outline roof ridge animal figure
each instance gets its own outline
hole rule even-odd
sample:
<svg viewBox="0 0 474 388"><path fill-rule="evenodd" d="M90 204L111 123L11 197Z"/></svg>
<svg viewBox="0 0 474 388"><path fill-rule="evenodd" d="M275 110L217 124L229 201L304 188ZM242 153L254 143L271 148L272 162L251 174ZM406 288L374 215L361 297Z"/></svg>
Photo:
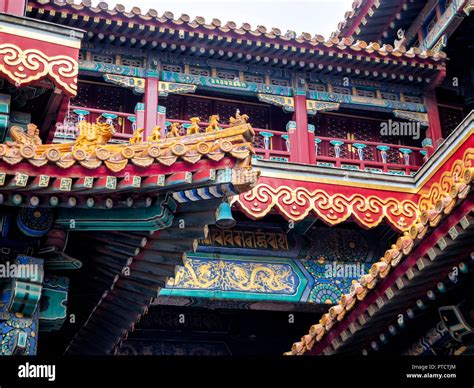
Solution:
<svg viewBox="0 0 474 388"><path fill-rule="evenodd" d="M200 122L200 118L198 117L192 117L190 118L191 124L187 129L187 135L198 134L200 133L200 128L198 123Z"/></svg>
<svg viewBox="0 0 474 388"><path fill-rule="evenodd" d="M10 136L15 141L11 142L7 142L8 145L27 145L35 147L42 144L42 140L39 136L39 131L38 127L34 124L30 123L27 127L26 131L22 128L18 126L12 126L10 130Z"/></svg>
<svg viewBox="0 0 474 388"><path fill-rule="evenodd" d="M134 144L141 143L142 141L142 133L144 132L144 128L137 128L135 132L133 137L131 138L130 139L130 144Z"/></svg>
<svg viewBox="0 0 474 388"><path fill-rule="evenodd" d="M107 123L101 122L97 119L96 123L89 123L84 120L79 122L78 125L80 131L79 135L76 139L74 146L76 148L84 148L88 150L91 150L98 146L107 144L108 141L112 138L115 131L113 125Z"/></svg>
<svg viewBox="0 0 474 388"><path fill-rule="evenodd" d="M167 137L171 138L172 137L179 137L180 135L180 124L176 122L172 122L174 123L171 123L170 128L167 134Z"/></svg>
<svg viewBox="0 0 474 388"><path fill-rule="evenodd" d="M150 135L149 137L148 135L147 141L159 141L161 138L161 127L159 126L155 126L152 131Z"/></svg>
<svg viewBox="0 0 474 388"><path fill-rule="evenodd" d="M211 115L209 118L209 124L206 129L206 132L211 132L220 130L219 121L220 117L216 114L217 115Z"/></svg>
<svg viewBox="0 0 474 388"><path fill-rule="evenodd" d="M246 124L249 118L250 117L246 114L241 115L239 110L237 110L235 116L236 117L230 117L229 122L230 124L235 126L239 125Z"/></svg>

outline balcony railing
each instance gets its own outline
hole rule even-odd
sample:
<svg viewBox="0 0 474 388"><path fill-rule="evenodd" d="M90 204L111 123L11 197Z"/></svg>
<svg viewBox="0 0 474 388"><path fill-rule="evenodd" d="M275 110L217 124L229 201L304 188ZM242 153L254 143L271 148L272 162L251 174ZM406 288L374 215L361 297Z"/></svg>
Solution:
<svg viewBox="0 0 474 388"><path fill-rule="evenodd" d="M333 138L316 136L314 144L316 156L315 165L361 171L382 172L401 175L412 175L424 162L427 153L423 148L393 144L337 138ZM101 109L71 106L69 112L66 125L58 125L54 137L55 142L73 141L78 135L77 123L82 120L93 123L98 119L111 122L115 126L116 132L112 140L114 142L128 142L135 129L136 115L122 112L106 111ZM290 161L291 145L288 132L277 131L266 129L254 128L256 133L254 144L257 159L285 162ZM180 123L182 136L186 133L186 128L192 123L187 120L167 119L166 124L168 128L171 123ZM203 121L199 123L202 131L208 126L208 122ZM224 129L230 126L226 124L219 124Z"/></svg>
<svg viewBox="0 0 474 388"><path fill-rule="evenodd" d="M399 175L412 175L424 162L426 152L423 148L394 144L388 144L375 142L345 139L322 137L316 137L315 142L316 165L354 170L389 173ZM256 135L254 145L257 159L285 162L289 162L291 151L291 144L287 132L255 128ZM176 122L182 125L182 134L184 134L186 126L190 124L190 121L184 120L168 119L168 123ZM201 128L205 128L209 123L200 121ZM222 129L229 125L221 124Z"/></svg>
<svg viewBox="0 0 474 388"><path fill-rule="evenodd" d="M381 172L403 175L410 175L419 169L424 162L426 151L422 148L402 145L324 137L315 137L315 143L316 165L322 166L364 171ZM291 149L288 133L269 130L256 129L257 136L254 144L258 159L281 161L285 162L289 160Z"/></svg>
<svg viewBox="0 0 474 388"><path fill-rule="evenodd" d="M79 130L77 125L79 121L84 120L90 123L95 123L98 119L111 122L115 129L115 133L111 142L126 142L132 137L135 127L135 123L136 117L134 113L129 113L110 111L100 109L75 106L70 106L66 119L64 123L59 123L56 127L53 142L65 142L72 141L77 137Z"/></svg>
<svg viewBox="0 0 474 388"><path fill-rule="evenodd" d="M347 169L398 174L410 175L419 169L424 162L426 151L422 148L402 145L381 143L377 142L321 137L316 137L315 141L316 159L316 165L322 166L335 167Z"/></svg>

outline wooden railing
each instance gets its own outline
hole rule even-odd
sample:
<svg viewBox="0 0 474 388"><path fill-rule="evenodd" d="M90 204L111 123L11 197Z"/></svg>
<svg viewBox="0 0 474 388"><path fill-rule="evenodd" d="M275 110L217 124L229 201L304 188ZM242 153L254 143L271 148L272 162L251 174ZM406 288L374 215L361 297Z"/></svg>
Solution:
<svg viewBox="0 0 474 388"><path fill-rule="evenodd" d="M411 175L424 163L426 153L422 148L395 144L388 144L375 142L316 136L315 143L316 165L365 171L372 171ZM118 142L127 141L132 136L135 126L135 114L120 112L108 111L100 109L71 106L69 113L69 121L74 124L62 130L68 132L66 137L73 139L77 136L77 122L82 119L92 123L98 119L103 120L109 120L115 127L116 131L113 140ZM257 159L289 162L291 153L291 145L288 132L254 128L256 133L254 144ZM167 119L166 125L173 123L181 124L181 134L185 135L187 126L191 124L189 120ZM210 124L206 120L199 123L202 130ZM61 138L61 131L58 126L55 138ZM228 128L229 124L219 124L223 128Z"/></svg>
<svg viewBox="0 0 474 388"><path fill-rule="evenodd" d="M404 173L409 176L413 172L417 171L424 162L426 152L423 148L394 144L389 144L376 142L344 139L340 139L316 136L315 146L317 150L316 157L316 164L351 169L377 171L383 172Z"/></svg>
<svg viewBox="0 0 474 388"><path fill-rule="evenodd" d="M418 170L424 162L424 157L426 153L422 148L395 144L388 144L376 142L334 138L316 136L315 146L316 158L316 165L348 169L409 175ZM255 128L256 136L254 142L254 147L258 159L288 162L291 154L291 145L288 132ZM182 134L186 133L184 127L191 122L184 120L168 119L168 123L176 122L183 125ZM208 122L199 122L202 129L207 126ZM221 124L221 128L226 128L230 125Z"/></svg>

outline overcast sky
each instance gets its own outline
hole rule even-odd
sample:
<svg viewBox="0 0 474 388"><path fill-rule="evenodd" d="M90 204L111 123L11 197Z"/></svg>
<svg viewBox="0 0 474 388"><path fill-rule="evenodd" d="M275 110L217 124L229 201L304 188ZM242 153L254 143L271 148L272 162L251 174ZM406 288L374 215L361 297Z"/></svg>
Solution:
<svg viewBox="0 0 474 388"><path fill-rule="evenodd" d="M261 24L269 29L276 27L284 33L288 30L292 30L298 33L307 32L313 35L318 34L328 38L331 33L337 29L337 24L343 20L344 13L350 9L353 0L121 0L117 1L111 0L105 0L111 8L118 3L123 4L128 11L134 6L139 7L144 14L151 8L156 9L161 16L165 11L171 11L177 18L184 12L192 18L199 15L210 21L214 18L220 19L224 24L228 21L235 21L239 27L243 22L251 23L252 29ZM92 3L96 5L100 2L96 0Z"/></svg>

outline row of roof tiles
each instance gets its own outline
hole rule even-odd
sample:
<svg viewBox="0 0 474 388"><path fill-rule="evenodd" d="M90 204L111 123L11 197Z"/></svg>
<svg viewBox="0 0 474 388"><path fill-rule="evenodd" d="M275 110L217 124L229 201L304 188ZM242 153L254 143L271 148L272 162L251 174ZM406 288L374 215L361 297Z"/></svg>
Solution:
<svg viewBox="0 0 474 388"><path fill-rule="evenodd" d="M414 225L397 240L378 262L374 263L368 273L364 275L357 281L353 281L349 293L343 295L336 305L332 306L327 313L323 315L319 322L311 327L309 333L303 336L300 341L293 344L291 351L285 353L285 355L302 355L311 350L339 322L353 309L357 302L364 300L368 293L375 288L376 284L386 278L392 268L396 267L404 257L408 256L418 242L424 238L430 228L434 228L438 226L443 216L450 214L459 200L464 200L470 192L474 174L474 168L468 168L463 173L463 181L453 185L449 193L444 193L436 203L432 204L431 208L421 214L419 222Z"/></svg>
<svg viewBox="0 0 474 388"><path fill-rule="evenodd" d="M90 0L82 0L80 4L75 4L73 0L36 0L29 2L44 5L52 5L61 9L67 7L77 11L85 10L95 14L101 14L112 16L120 16L129 19L138 19L144 21L156 21L163 24L169 23L175 26L186 26L192 29L202 28L211 31L218 30L224 33L232 32L243 37L246 35L256 37L262 37L272 39L280 39L284 42L301 44L305 43L315 46L337 47L342 50L349 48L355 51L360 51L369 54L376 53L382 56L390 55L399 58L416 58L421 60L430 59L436 61L443 61L447 55L443 52L421 51L416 48L407 49L403 46L395 47L388 44L380 45L376 42L368 43L362 40L355 41L352 37L345 37L341 38L334 36L326 40L322 35L313 36L305 32L298 36L294 31L288 31L284 34L277 28L268 29L264 26L258 26L254 31L249 23L243 23L239 28L235 22L230 21L225 24L218 19L212 19L211 23L206 23L205 18L198 16L192 20L189 15L184 14L175 20L173 13L165 12L160 17L155 9L151 9L145 14L137 7L133 7L130 12L125 11L125 6L118 4L111 10L106 2L100 2L96 7L92 6Z"/></svg>

